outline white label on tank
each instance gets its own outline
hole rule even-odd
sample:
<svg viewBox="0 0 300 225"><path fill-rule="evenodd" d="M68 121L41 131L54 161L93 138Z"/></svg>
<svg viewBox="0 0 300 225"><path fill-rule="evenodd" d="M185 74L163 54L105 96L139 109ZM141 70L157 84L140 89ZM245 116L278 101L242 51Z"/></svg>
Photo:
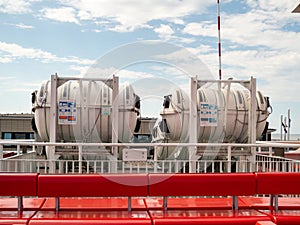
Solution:
<svg viewBox="0 0 300 225"><path fill-rule="evenodd" d="M77 115L76 102L69 100L61 100L59 101L58 110L58 124L63 125L75 125L77 122Z"/></svg>
<svg viewBox="0 0 300 225"><path fill-rule="evenodd" d="M200 126L217 126L218 118L218 106L214 104L202 103L200 103Z"/></svg>

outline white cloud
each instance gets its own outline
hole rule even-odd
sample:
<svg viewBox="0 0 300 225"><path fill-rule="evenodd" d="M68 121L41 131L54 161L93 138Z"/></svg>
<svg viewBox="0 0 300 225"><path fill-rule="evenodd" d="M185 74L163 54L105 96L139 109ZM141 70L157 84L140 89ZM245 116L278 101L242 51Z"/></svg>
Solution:
<svg viewBox="0 0 300 225"><path fill-rule="evenodd" d="M75 9L70 7L63 7L61 8L46 8L41 10L42 16L42 17L60 22L65 22L74 23L79 25L79 22L75 15Z"/></svg>
<svg viewBox="0 0 300 225"><path fill-rule="evenodd" d="M173 30L169 25L161 24L159 28L155 28L154 30L157 34L158 32L159 37L163 39L164 40L169 40L174 32Z"/></svg>
<svg viewBox="0 0 300 225"><path fill-rule="evenodd" d="M195 54L196 52L190 49L186 48L181 48L168 54L163 54L155 56L163 62L167 62L171 67L170 68L170 72L173 71L173 73L169 73L173 76L180 79L186 78L190 76L198 76L199 79L213 79L212 75L208 67L202 59L198 54Z"/></svg>
<svg viewBox="0 0 300 225"><path fill-rule="evenodd" d="M131 79L129 80L138 79L143 79L155 77L156 76L150 73L139 71L123 70L121 70L114 75L116 75L120 77L120 78Z"/></svg>
<svg viewBox="0 0 300 225"><path fill-rule="evenodd" d="M78 76L81 77L85 76L89 68L88 66L70 65L72 66L69 66L69 69L73 71L77 71L78 72Z"/></svg>
<svg viewBox="0 0 300 225"><path fill-rule="evenodd" d="M179 42L182 43L187 44L195 42L197 40L194 38L190 38L175 36L177 37L173 36L173 38L174 40Z"/></svg>
<svg viewBox="0 0 300 225"><path fill-rule="evenodd" d="M19 45L18 44L2 42L0 40L0 52L4 52L6 55L3 57L0 56L0 62L4 63L8 63L13 61L15 59L19 59L23 58L39 60L44 63L56 62L73 63L83 65L90 65L94 62L93 60L85 59L81 59L77 57L72 56L66 57L59 57L49 52L44 51L40 49L30 48L26 48Z"/></svg>
<svg viewBox="0 0 300 225"><path fill-rule="evenodd" d="M97 65L89 67L87 66L79 66L74 65L70 66L70 70L78 71L80 77L99 78L107 79L112 77L112 75L115 75L123 79L128 80L134 80L144 78L151 78L156 76L152 74L147 72L141 71L135 71L131 70L123 69L120 70L113 67L101 68L97 67Z"/></svg>
<svg viewBox="0 0 300 225"><path fill-rule="evenodd" d="M221 28L221 35L222 41L229 41L234 44L253 47L260 46L264 46L273 49L286 49L300 51L300 44L298 40L300 39L300 32L287 31L282 28L290 23L297 22L298 17L293 16L288 9L293 9L285 5L280 1L268 1L268 7L278 11L272 11L268 8L269 11L264 10L265 6L267 8L265 1L262 0L255 3L257 1L248 1L250 5L257 4L257 8L252 9L245 13L239 14L223 14L221 20L222 23ZM217 38L217 25L213 22L205 21L198 23L190 23L183 29L183 33L196 36L211 37Z"/></svg>
<svg viewBox="0 0 300 225"><path fill-rule="evenodd" d="M281 28L287 23L279 20L272 14L266 14L265 12L255 11L253 12L249 12L245 14L233 15L229 15L224 17L224 23L222 31L222 38L241 45L248 46L265 46L270 48L279 49L292 49L300 51L300 42L299 44L300 33L295 32L291 31L285 31Z"/></svg>
<svg viewBox="0 0 300 225"><path fill-rule="evenodd" d="M187 44L195 42L195 39L193 38L189 38L175 35L175 31L170 25L160 24L160 27L155 28L154 31L155 32L156 32L161 40L168 41L173 41L179 43L183 43Z"/></svg>
<svg viewBox="0 0 300 225"><path fill-rule="evenodd" d="M0 56L0 63L9 63L13 61L11 57L7 56Z"/></svg>
<svg viewBox="0 0 300 225"><path fill-rule="evenodd" d="M203 0L199 1L191 0L183 0L179 1L169 0L162 1L158 0L146 1L133 0L129 1L123 0L102 0L101 2L94 0L61 0L61 4L67 7L72 7L77 10L77 18L83 20L89 19L90 20L103 19L115 24L109 29L120 32L132 31L141 27L147 27L148 22L156 20L165 20L172 21L177 24L183 24L184 22L182 18L193 13L200 13L205 11L208 6L216 4L210 0Z"/></svg>
<svg viewBox="0 0 300 225"><path fill-rule="evenodd" d="M172 23L180 25L184 25L185 23L186 22L182 19L175 18L173 19L169 19L168 21Z"/></svg>
<svg viewBox="0 0 300 225"><path fill-rule="evenodd" d="M78 16L80 20L92 20L93 18L90 13L86 12L87 11L82 11L80 10L77 15Z"/></svg>
<svg viewBox="0 0 300 225"><path fill-rule="evenodd" d="M66 57L58 58L58 60L60 60L61 62L76 63L74 64L85 65L91 65L96 61L88 59L84 59L73 56L68 56L70 57Z"/></svg>
<svg viewBox="0 0 300 225"><path fill-rule="evenodd" d="M13 0L15 1L9 0L0 0L0 12L5 13L13 14L17 14L26 13L30 11L30 1L24 0Z"/></svg>
<svg viewBox="0 0 300 225"><path fill-rule="evenodd" d="M262 82L260 89L274 100L279 101L289 101L293 102L299 100L294 97L298 95L298 88L296 87L300 85L299 75L300 67L299 63L300 57L298 53L289 51L267 50L262 50L259 49L255 50L249 50L243 51L239 50L233 51L228 51L224 52L223 63L224 67L223 68L223 76L229 77L231 76L240 79L249 79L250 75L258 78L258 82Z"/></svg>
<svg viewBox="0 0 300 225"><path fill-rule="evenodd" d="M22 23L15 24L16 27L23 29L33 29L34 27L30 25L26 25Z"/></svg>
<svg viewBox="0 0 300 225"><path fill-rule="evenodd" d="M18 80L18 78L16 77L10 76L6 76L0 75L0 81L1 81L0 85L2 93L5 92L31 92L35 89L41 84L38 83L26 82Z"/></svg>
<svg viewBox="0 0 300 225"><path fill-rule="evenodd" d="M27 25L21 22L22 23L13 24L15 23L3 23L6 25L13 26L17 28L24 29L32 29L35 27L31 25Z"/></svg>
<svg viewBox="0 0 300 225"><path fill-rule="evenodd" d="M250 6L254 8L260 8L266 11L283 11L288 12L290 13L295 7L297 3L295 3L297 2L292 0L284 1L278 1L272 0L274 1L266 0L247 0L246 3Z"/></svg>
<svg viewBox="0 0 300 225"><path fill-rule="evenodd" d="M214 52L213 53L215 54L217 50L211 46L209 45L207 45L201 44L197 49L200 54L205 54Z"/></svg>
<svg viewBox="0 0 300 225"><path fill-rule="evenodd" d="M196 36L197 36L216 37L217 33L217 25L212 23L208 21L204 21L206 22L199 23L195 23L195 22L187 24L183 30L182 32L188 34Z"/></svg>
<svg viewBox="0 0 300 225"><path fill-rule="evenodd" d="M20 57L21 58L40 59L45 62L47 61L51 61L56 60L57 57L54 55L48 52L45 52L39 49L27 48L25 48L19 45L15 44L8 43L4 42L0 42L0 50L9 54L12 58L16 58Z"/></svg>

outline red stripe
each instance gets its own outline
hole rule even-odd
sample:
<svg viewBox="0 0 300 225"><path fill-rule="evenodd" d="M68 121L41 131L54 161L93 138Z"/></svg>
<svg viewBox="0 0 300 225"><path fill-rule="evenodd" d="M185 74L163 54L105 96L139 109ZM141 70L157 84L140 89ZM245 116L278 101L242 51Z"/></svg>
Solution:
<svg viewBox="0 0 300 225"><path fill-rule="evenodd" d="M69 116L68 119L68 121L75 121L76 119L76 117Z"/></svg>
<svg viewBox="0 0 300 225"><path fill-rule="evenodd" d="M220 30L220 25L221 27L220 22L220 16L218 16L218 30Z"/></svg>
<svg viewBox="0 0 300 225"><path fill-rule="evenodd" d="M221 69L219 69L219 80L221 80L222 74Z"/></svg>
<svg viewBox="0 0 300 225"><path fill-rule="evenodd" d="M221 43L218 43L218 48L220 58L221 56Z"/></svg>

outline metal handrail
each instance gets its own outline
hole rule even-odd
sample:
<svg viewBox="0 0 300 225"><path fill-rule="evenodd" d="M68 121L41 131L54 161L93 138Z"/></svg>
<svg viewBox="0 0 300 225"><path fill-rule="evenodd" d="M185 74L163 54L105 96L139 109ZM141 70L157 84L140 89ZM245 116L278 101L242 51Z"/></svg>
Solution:
<svg viewBox="0 0 300 225"><path fill-rule="evenodd" d="M273 147L290 148L300 148L300 143L296 144L277 142L257 142L256 144L240 143L78 143L73 143L67 142L69 143L57 142L42 142L22 141L0 140L0 145L14 145L45 146L72 146L77 147L81 146L94 147L122 147L126 146L137 147L230 147L228 146L235 147L246 147L244 148L253 147L270 147L275 148Z"/></svg>

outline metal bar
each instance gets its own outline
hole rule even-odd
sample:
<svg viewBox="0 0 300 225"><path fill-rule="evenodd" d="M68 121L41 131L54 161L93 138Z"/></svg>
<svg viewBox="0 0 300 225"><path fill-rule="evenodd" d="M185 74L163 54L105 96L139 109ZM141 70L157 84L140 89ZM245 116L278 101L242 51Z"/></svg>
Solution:
<svg viewBox="0 0 300 225"><path fill-rule="evenodd" d="M198 80L198 82L203 83L235 83L248 84L251 82L247 80Z"/></svg>
<svg viewBox="0 0 300 225"><path fill-rule="evenodd" d="M168 203L168 198L169 197L165 196L163 198L163 207L164 211L167 211Z"/></svg>
<svg viewBox="0 0 300 225"><path fill-rule="evenodd" d="M17 145L17 155L20 155L21 154L20 145Z"/></svg>
<svg viewBox="0 0 300 225"><path fill-rule="evenodd" d="M154 173L157 173L157 165L158 167L157 158L157 147L154 147Z"/></svg>
<svg viewBox="0 0 300 225"><path fill-rule="evenodd" d="M274 207L276 212L277 212L279 207L278 202L278 195L275 195L274 198Z"/></svg>
<svg viewBox="0 0 300 225"><path fill-rule="evenodd" d="M57 118L57 84L58 78L57 74L51 76L51 96L50 103L51 101L50 110L50 135L50 142L56 143ZM55 160L55 146L48 146L46 149L48 160L49 158L49 167L50 173L55 173L55 162L52 160Z"/></svg>
<svg viewBox="0 0 300 225"><path fill-rule="evenodd" d="M84 143L84 147L119 147L123 146L142 147L169 147L225 147L229 147L227 146L236 147L241 147L245 148L254 147L259 147L266 148L270 147L275 148L273 147L292 148L300 148L300 144L295 144L276 142L275 141L269 142L264 142L258 141L254 144L238 143ZM34 146L32 145L39 146L52 146L77 147L83 144L81 143L66 143L44 142L26 142L10 141L6 141L0 140L0 145L23 145Z"/></svg>
<svg viewBox="0 0 300 225"><path fill-rule="evenodd" d="M251 76L250 85L250 93L251 99L250 97L249 113L248 131L248 135L249 139L248 142L251 144L255 144L256 140L256 117L256 104L257 106L256 99L256 79L252 77ZM256 148L255 147L251 147L251 155L250 160L252 169L253 168L255 168L256 150Z"/></svg>
<svg viewBox="0 0 300 225"><path fill-rule="evenodd" d="M261 171L265 172L269 171L284 172L292 171L299 172L299 161L289 160L284 160L278 157L274 157L264 156L260 155L257 160L255 164L253 169L256 169L256 171ZM14 160L2 160L1 163L3 164L1 170L4 172L21 171L25 172L37 170L36 172L48 173L47 169L49 162L48 160L20 159L16 159ZM170 173L178 171L183 167L183 172L189 172L185 171L184 164L188 163L188 160L184 161L180 161L173 159L175 160L161 160L160 162L163 168L157 167L157 172L165 172ZM212 169L212 172L224 172L223 165L228 165L228 159L214 161L210 160L203 160L195 162L198 166L199 170L195 172L203 172L201 171L207 172L206 169L207 164L211 165ZM108 160L109 161L96 161L88 160L86 165L94 165L94 170L88 171L88 173L92 172L97 173L96 169L103 173L112 173L111 166L112 162ZM72 173L76 172L75 167L80 162L77 160L58 160L58 173L64 173L65 168L67 173L72 172ZM153 167L147 167L137 164L137 167L133 167L133 164L128 164L131 173L142 172L140 173L147 172L146 173L155 171ZM249 172L249 166L250 162L245 161L243 157L241 160L236 162L237 172ZM112 163L117 163L119 166L119 162L124 165L120 168L122 173L129 172L126 168L125 163L120 160ZM220 166L221 170L217 171L215 166ZM39 170L43 167L43 171Z"/></svg>
<svg viewBox="0 0 300 225"><path fill-rule="evenodd" d="M189 119L189 143L197 143L197 95L197 80L195 77L191 77L193 78L190 78L190 109L189 114L190 112ZM189 173L195 173L196 171L196 166L195 162L191 162L195 159L195 155L197 151L197 147L195 146L190 146L189 149Z"/></svg>
<svg viewBox="0 0 300 225"><path fill-rule="evenodd" d="M91 78L83 77L82 78L76 77L59 77L58 79L61 81L67 81L71 80L78 81L101 81L105 83L105 82L110 81L112 80L110 79L95 78Z"/></svg>
<svg viewBox="0 0 300 225"><path fill-rule="evenodd" d="M0 144L0 159L3 159L3 146L4 145Z"/></svg>
<svg viewBox="0 0 300 225"><path fill-rule="evenodd" d="M231 173L231 156L232 158L231 150L231 146L228 146L227 149L227 156L228 160L227 158L228 162L227 171L229 173Z"/></svg>
<svg viewBox="0 0 300 225"><path fill-rule="evenodd" d="M82 171L82 150L83 146L81 144L79 147L79 155L78 153L79 161L79 172L81 175Z"/></svg>
<svg viewBox="0 0 300 225"><path fill-rule="evenodd" d="M273 207L274 207L274 209L277 213L278 209L278 195L271 195L270 198L270 206Z"/></svg>
<svg viewBox="0 0 300 225"><path fill-rule="evenodd" d="M55 207L57 213L60 209L60 199L61 198L57 197L55 199Z"/></svg>
<svg viewBox="0 0 300 225"><path fill-rule="evenodd" d="M236 211L238 210L238 197L236 196L232 196L232 209Z"/></svg>
<svg viewBox="0 0 300 225"><path fill-rule="evenodd" d="M118 117L119 109L118 105L119 98L118 100L119 90L119 78L114 76L113 77L113 85L112 102L113 100L112 109L112 143L118 143ZM118 149L115 145L112 149L112 153L117 159L118 153Z"/></svg>
<svg viewBox="0 0 300 225"><path fill-rule="evenodd" d="M66 168L65 173L68 173L69 168L67 167L69 167L68 162L67 160L65 163L66 164Z"/></svg>
<svg viewBox="0 0 300 225"><path fill-rule="evenodd" d="M70 162L72 162L72 173L75 173L75 161L74 160Z"/></svg>
<svg viewBox="0 0 300 225"><path fill-rule="evenodd" d="M128 197L128 212L131 212L132 210L132 198L130 197Z"/></svg>
<svg viewBox="0 0 300 225"><path fill-rule="evenodd" d="M272 147L269 147L269 156L272 156L273 154L273 152Z"/></svg>
<svg viewBox="0 0 300 225"><path fill-rule="evenodd" d="M22 196L18 196L18 212L20 213L23 209L23 197Z"/></svg>

